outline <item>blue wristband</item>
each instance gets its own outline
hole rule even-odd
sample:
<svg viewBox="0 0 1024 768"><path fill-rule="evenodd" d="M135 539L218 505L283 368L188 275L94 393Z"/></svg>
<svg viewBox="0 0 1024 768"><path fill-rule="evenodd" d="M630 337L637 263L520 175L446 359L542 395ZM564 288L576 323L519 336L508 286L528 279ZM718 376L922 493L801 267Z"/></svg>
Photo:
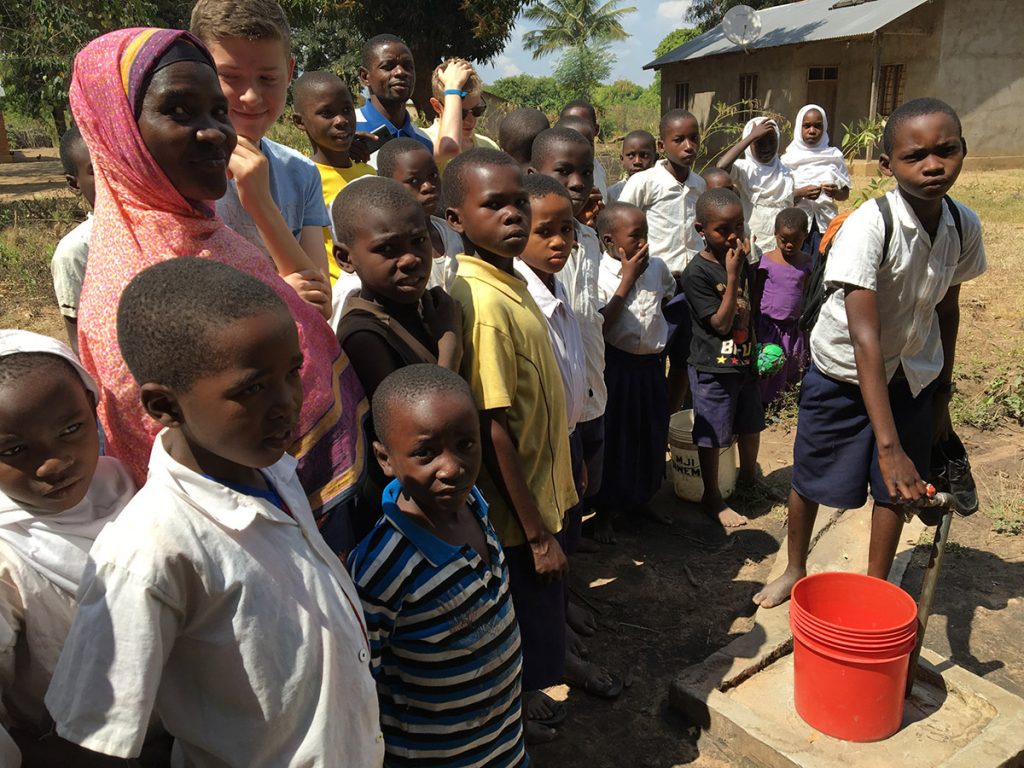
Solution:
<svg viewBox="0 0 1024 768"><path fill-rule="evenodd" d="M447 89L443 91L443 95L457 95L461 98L465 98L468 94L468 92L458 89Z"/></svg>

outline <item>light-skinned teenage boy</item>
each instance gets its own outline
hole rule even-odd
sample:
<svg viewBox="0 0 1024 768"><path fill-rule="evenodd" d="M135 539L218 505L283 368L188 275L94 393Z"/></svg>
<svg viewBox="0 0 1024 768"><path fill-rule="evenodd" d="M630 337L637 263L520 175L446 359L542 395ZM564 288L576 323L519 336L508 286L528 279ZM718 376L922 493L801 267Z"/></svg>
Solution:
<svg viewBox="0 0 1024 768"><path fill-rule="evenodd" d="M77 127L72 125L61 138L59 151L66 182L74 193L81 196L87 207L87 218L65 235L56 246L51 262L51 271L55 293L69 344L76 354L78 350L77 327L78 307L86 271L95 200L95 182L90 153Z"/></svg>
<svg viewBox="0 0 1024 768"><path fill-rule="evenodd" d="M154 712L174 739L184 764L199 766L307 765L339 755L346 766L381 766L384 750L375 688L369 667L370 649L357 592L339 558L322 539L286 448L291 444L303 398L299 372L304 363L295 323L285 304L271 288L231 267L206 259L183 257L159 263L139 273L123 292L118 309L118 337L125 361L138 382L146 413L165 427L154 441L147 481L137 495L95 541L79 595L79 608L45 699L59 735L90 750L122 758L136 757Z"/></svg>
<svg viewBox="0 0 1024 768"><path fill-rule="evenodd" d="M696 200L706 188L703 178L691 170L700 146L699 125L694 115L683 109L673 109L663 114L659 126L658 149L665 157L648 170L639 172L629 178L618 201L635 205L646 213L649 230L650 256L662 259L678 281L688 263L704 248L702 240L694 226ZM690 350L690 319L685 308L685 295L680 285L679 292L666 308L666 316L671 323L668 353L669 363L668 384L670 413L676 412L683 406L688 388L686 361Z"/></svg>
<svg viewBox="0 0 1024 768"><path fill-rule="evenodd" d="M793 487L789 495L786 572L755 595L753 601L767 608L786 601L795 582L805 574L811 529L820 503L853 510L865 503L869 486L873 500L867 574L884 579L888 576L903 523L903 505L924 495L932 443L950 432L949 405L959 318L959 286L987 269L980 222L973 211L947 197L962 168L967 149L957 113L943 101L923 97L903 104L889 116L883 136L882 173L895 178L898 188L886 194L895 232L886 245L882 214L877 203L864 204L845 221L831 250L823 279L830 292L810 335L812 365L803 380L794 455Z"/></svg>
<svg viewBox="0 0 1024 768"><path fill-rule="evenodd" d="M539 109L525 107L514 110L504 117L499 126L499 147L515 159L520 165L524 173L529 167L531 159L533 141L543 131L551 127L547 116Z"/></svg>
<svg viewBox="0 0 1024 768"><path fill-rule="evenodd" d="M351 555L351 570L363 604L372 651L371 664L378 687L387 756L399 764L427 761L453 767L487 765L496 768L528 765L521 718L521 656L520 635L509 590L508 570L498 537L488 519L488 506L475 485L482 463L479 413L467 383L454 372L435 365L417 364L404 367L385 378L373 396L376 459L391 482L384 491L383 517Z"/></svg>
<svg viewBox="0 0 1024 768"><path fill-rule="evenodd" d="M447 291L451 286L457 272L457 257L463 250L462 239L438 213L441 181L435 160L429 150L417 141L406 138L399 138L387 143L377 155L378 173L383 177L390 178L400 183L416 196L430 221L429 233L433 256L428 287L440 287Z"/></svg>
<svg viewBox="0 0 1024 768"><path fill-rule="evenodd" d="M598 492L603 471L604 435L604 413L607 402L607 390L604 378L605 347L598 289L598 278L601 256L601 248L595 231L579 221L578 217L588 204L590 192L593 188L593 150L590 142L574 129L556 127L543 132L534 140L530 172L551 176L568 190L576 218L576 242L562 275L562 280L579 323L584 344L586 363L587 393L577 427L582 443L587 472L586 498L590 498ZM583 624L576 629L591 634Z"/></svg>
<svg viewBox="0 0 1024 768"><path fill-rule="evenodd" d="M414 124L406 106L412 94L416 77L415 63L410 49L402 39L392 34L379 34L366 41L361 49L361 65L358 71L360 83L369 92L366 100L356 113L358 131L372 133L377 136L377 143L370 143L372 153L369 163L376 167L375 156L384 143L394 138L405 137L414 139L422 143L433 153L433 142L425 132Z"/></svg>
<svg viewBox="0 0 1024 768"><path fill-rule="evenodd" d="M442 172L450 159L463 150L475 147L499 148L497 144L489 138L476 132L477 122L486 113L487 105L483 100L482 83L478 74L469 62L459 57L444 61L433 70L431 77L432 96L430 102L437 114L435 120L425 131L433 140L435 158Z"/></svg>
<svg viewBox="0 0 1024 768"><path fill-rule="evenodd" d="M427 289L432 260L428 220L420 204L405 187L391 179L368 178L338 194L332 209L336 236L336 259L353 268L360 282L360 291L347 300L337 330L339 341L350 360L368 397L372 396L381 381L398 368L415 363L433 363L458 371L462 360L462 315L458 304L440 288ZM387 483L379 466L371 465L360 492L353 524L356 541L362 538L381 515L381 493ZM368 421L368 445L376 438Z"/></svg>
<svg viewBox="0 0 1024 768"><path fill-rule="evenodd" d="M290 53L291 32L283 10L275 0L198 0L192 10L189 30L207 45L213 58L224 95L228 100L230 120L239 137L228 166L229 183L225 195L217 201L217 212L226 224L268 254L281 275L325 316L331 317L331 296L327 253L324 247L323 228L330 225L318 171L310 160L295 150L264 137L283 112L295 62Z"/></svg>
<svg viewBox="0 0 1024 768"><path fill-rule="evenodd" d="M336 195L350 182L361 177L375 174L374 169L366 163L354 162L350 153L355 135L355 107L349 86L334 73L323 71L310 71L297 78L293 87L293 122L306 133L312 148L311 158L320 176L323 199L329 212ZM341 275L341 267L333 256L333 245L330 226L324 228L324 242L332 287Z"/></svg>
<svg viewBox="0 0 1024 768"><path fill-rule="evenodd" d="M704 193L698 198L695 226L707 245L684 270L682 282L692 322L689 373L694 415L693 440L697 448L704 490L699 507L726 527L744 526L748 520L725 503L719 488L719 454L736 436L740 457L739 483L750 484L755 482L760 433L765 425L755 369L755 342L752 325L750 268L747 262L743 212L739 198L730 190L716 189Z"/></svg>
<svg viewBox="0 0 1024 768"><path fill-rule="evenodd" d="M635 130L624 136L620 157L623 172L626 176L608 187L607 202L616 202L619 198L627 180L636 173L650 169L658 159L657 141L652 134L643 130Z"/></svg>
<svg viewBox="0 0 1024 768"><path fill-rule="evenodd" d="M88 551L99 532L116 517L136 491L131 477L118 460L101 455L95 414L99 388L68 346L48 337L21 330L0 330L0 681L0 724L8 728L27 766L70 765L88 767L107 764L55 735L43 699L77 608L76 594L89 562ZM0 766L17 765L14 761L5 762L0 750Z"/></svg>
<svg viewBox="0 0 1024 768"><path fill-rule="evenodd" d="M447 167L443 183L448 223L462 236L466 252L459 257L459 272L451 292L463 308L464 352L462 371L469 382L482 417L485 471L478 482L490 504L489 516L505 550L512 593L522 637L528 740L551 740L555 732L535 721L553 717L547 702L535 694L562 678L566 646L565 588L562 580L567 564L560 540L564 516L577 502L572 473L563 387L543 316L512 264L529 242L531 211L519 165L507 153L476 147L455 157Z"/></svg>

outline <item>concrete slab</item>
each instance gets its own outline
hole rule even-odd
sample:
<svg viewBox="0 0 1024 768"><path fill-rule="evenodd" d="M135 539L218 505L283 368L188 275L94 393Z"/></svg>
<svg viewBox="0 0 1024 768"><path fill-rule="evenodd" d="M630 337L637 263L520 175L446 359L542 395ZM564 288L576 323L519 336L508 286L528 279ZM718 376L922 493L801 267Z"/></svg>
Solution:
<svg viewBox="0 0 1024 768"><path fill-rule="evenodd" d="M712 713L704 738L711 738L719 748L736 757L737 763L764 768L883 768L897 765L901 768L996 768L1024 766L1024 700L926 650L922 653L921 668L912 698L907 702L902 729L884 742L856 743L837 740L815 731L797 715L793 702L793 679L792 654L784 655L725 691L696 692L674 684L669 695L674 706L684 710L695 695L705 696L706 710Z"/></svg>

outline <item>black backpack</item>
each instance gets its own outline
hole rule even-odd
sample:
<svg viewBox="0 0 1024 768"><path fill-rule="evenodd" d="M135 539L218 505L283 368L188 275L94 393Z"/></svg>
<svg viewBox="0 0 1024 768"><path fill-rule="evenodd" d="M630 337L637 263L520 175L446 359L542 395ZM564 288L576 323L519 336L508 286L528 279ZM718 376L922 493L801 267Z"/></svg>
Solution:
<svg viewBox="0 0 1024 768"><path fill-rule="evenodd" d="M848 211L836 216L830 224L823 235L818 254L805 284L801 302L799 325L802 330L809 333L818 319L821 308L834 289L827 289L824 282L824 275L828 257L832 249L835 237L852 211ZM884 224L882 257L880 263L884 263L888 255L889 246L894 228L891 205L887 195L875 199ZM947 194L943 199L953 219L959 237L961 249L963 248L963 235L961 215L959 207Z"/></svg>

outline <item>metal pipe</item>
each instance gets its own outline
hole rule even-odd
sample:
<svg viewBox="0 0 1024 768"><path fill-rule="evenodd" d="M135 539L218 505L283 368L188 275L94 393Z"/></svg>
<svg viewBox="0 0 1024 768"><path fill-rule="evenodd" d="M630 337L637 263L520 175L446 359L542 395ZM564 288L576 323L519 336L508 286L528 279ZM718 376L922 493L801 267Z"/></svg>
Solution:
<svg viewBox="0 0 1024 768"><path fill-rule="evenodd" d="M934 601L937 584L946 545L948 541L953 509L948 506L936 531L933 541L928 565L923 578L920 597L918 603L917 636L914 650L910 658L905 693L905 698L911 695L920 655L925 639L926 630ZM936 496L946 496L949 494L939 494Z"/></svg>

